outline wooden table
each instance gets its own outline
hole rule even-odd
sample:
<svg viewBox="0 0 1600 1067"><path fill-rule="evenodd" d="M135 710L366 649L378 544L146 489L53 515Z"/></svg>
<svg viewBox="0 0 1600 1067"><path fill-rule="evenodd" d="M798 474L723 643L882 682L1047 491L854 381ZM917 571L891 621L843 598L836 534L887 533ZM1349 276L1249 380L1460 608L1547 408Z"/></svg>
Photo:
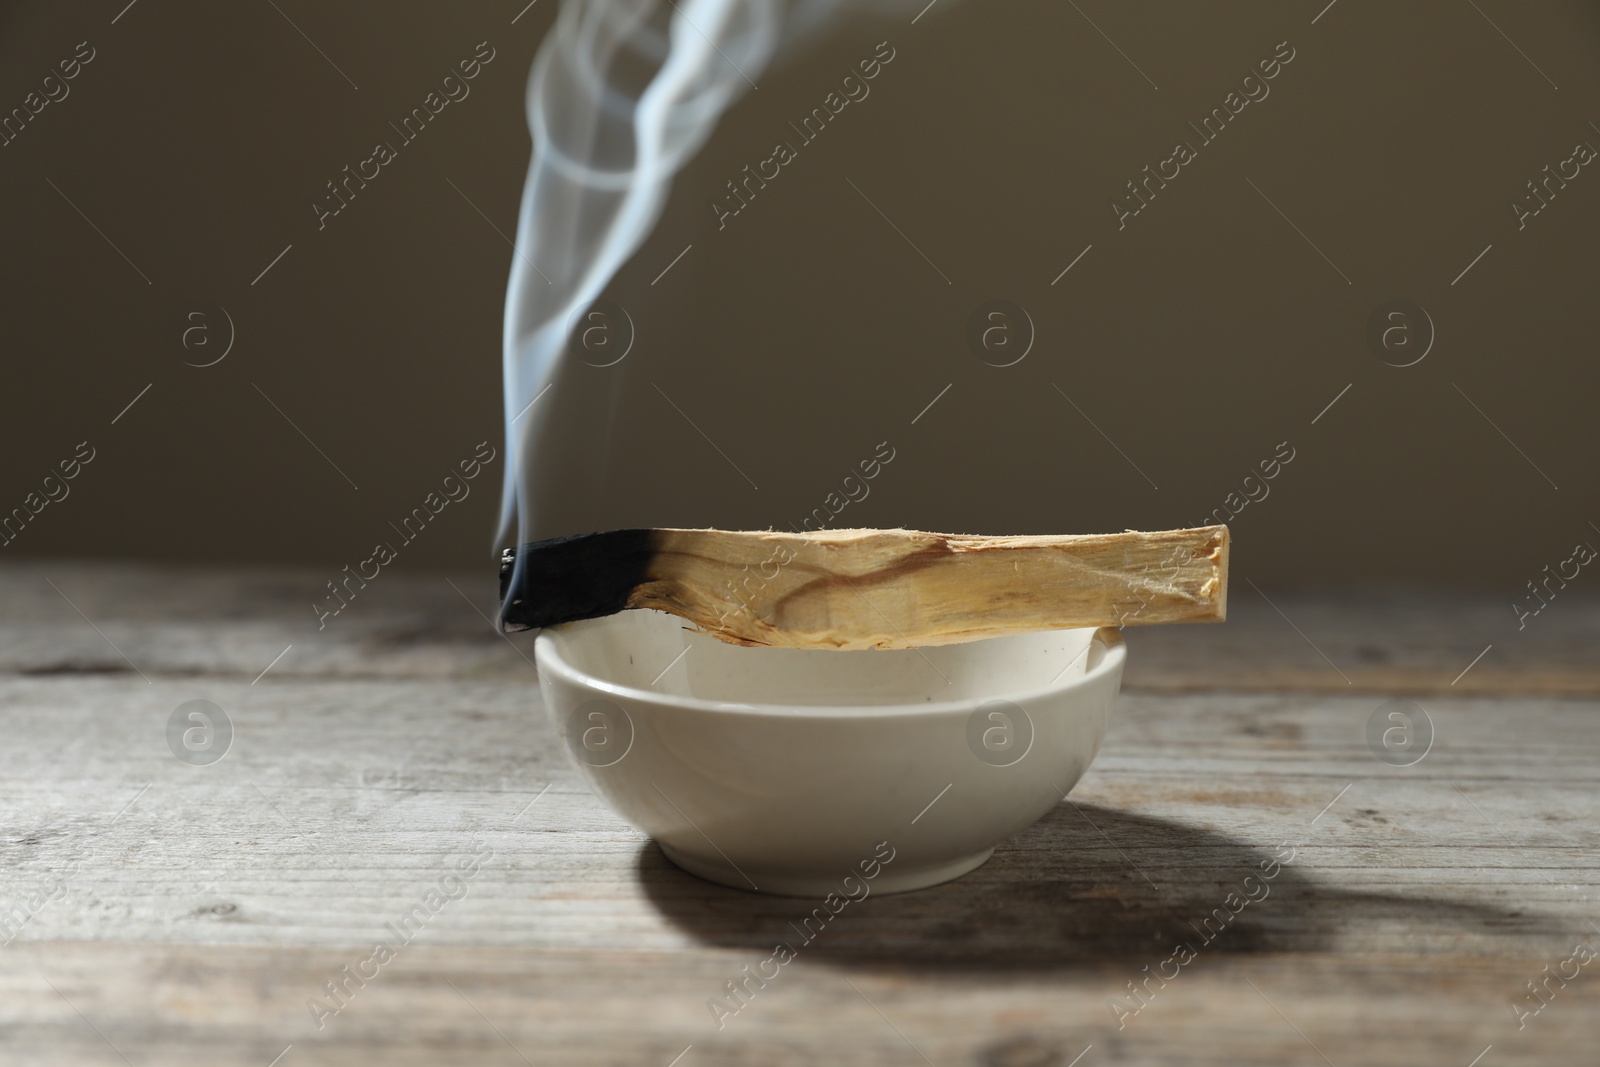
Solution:
<svg viewBox="0 0 1600 1067"><path fill-rule="evenodd" d="M1129 632L1130 665L1117 716L1097 761L1070 799L954 884L852 905L719 1029L707 1002L762 959L812 903L736 892L682 874L587 791L543 720L526 636L510 641L491 630L492 578L382 576L319 632L310 606L329 574L179 570L85 564L0 569L0 793L5 819L0 910L0 1055L7 1064L469 1064L917 1064L1034 1067L1121 1063L1503 1065L1594 1062L1600 1018L1600 963L1576 962L1600 942L1596 761L1600 751L1600 605L1565 594L1523 629L1499 600L1265 596L1239 582L1227 625ZM1427 755L1409 767L1381 762L1365 737L1373 711L1399 697L1423 707L1436 733ZM223 708L236 734L224 759L202 767L179 761L166 739L174 709L199 698ZM1262 897L1234 908L1228 896L1288 849ZM1207 941L1196 927L1219 907L1231 920ZM389 929L409 914L415 928L404 944ZM399 947L379 962L378 939Z"/></svg>

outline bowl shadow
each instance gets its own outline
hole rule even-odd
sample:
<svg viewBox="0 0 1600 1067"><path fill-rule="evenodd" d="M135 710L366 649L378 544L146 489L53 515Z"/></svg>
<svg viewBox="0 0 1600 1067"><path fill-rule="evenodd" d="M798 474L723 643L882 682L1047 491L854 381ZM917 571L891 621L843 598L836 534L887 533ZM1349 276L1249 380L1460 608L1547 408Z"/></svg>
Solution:
<svg viewBox="0 0 1600 1067"><path fill-rule="evenodd" d="M1304 853L1287 864L1273 847L1246 843L1201 827L1069 801L1058 805L1030 828L999 846L986 865L947 884L905 893L869 896L832 913L818 900L778 897L721 887L674 867L653 842L642 846L635 863L645 897L668 922L705 944L749 949L766 957L780 941L812 959L869 969L915 966L967 971L1064 970L1126 960L1155 964L1184 942L1198 954L1268 954L1327 950L1344 929L1404 931L1413 946L1435 937L1442 945L1466 934L1502 936L1561 928L1551 917L1410 895L1337 889L1320 884L1303 870Z"/></svg>

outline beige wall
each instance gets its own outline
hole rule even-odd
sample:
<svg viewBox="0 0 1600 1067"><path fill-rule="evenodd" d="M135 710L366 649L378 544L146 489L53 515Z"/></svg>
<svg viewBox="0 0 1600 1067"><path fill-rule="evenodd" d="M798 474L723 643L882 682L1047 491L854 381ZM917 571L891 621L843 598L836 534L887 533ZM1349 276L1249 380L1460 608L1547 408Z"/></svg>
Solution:
<svg viewBox="0 0 1600 1067"><path fill-rule="evenodd" d="M1585 165L1521 230L1511 202L1581 141L1600 148L1600 13L1587 4L1378 4L1266 3L1125 5L943 0L921 20L849 21L758 82L677 184L660 227L607 292L635 323L635 348L612 368L573 364L554 393L553 506L545 533L639 524L787 527L847 488L845 476L887 442L894 455L836 523L1004 533L1183 526L1224 505L1264 461L1276 472L1233 522L1237 573L1265 585L1452 585L1515 593L1596 531L1594 234L1600 218L1600 169ZM280 2L315 48L271 6L153 3L76 5L0 14L0 107L18 106L84 40L95 56L0 154L6 217L5 386L0 399L0 507L19 505L85 440L95 456L4 550L10 554L355 563L386 538L418 569L488 558L503 455L408 545L390 530L484 440L501 449L499 338L511 233L528 150L521 100L528 64L556 2L522 3L317 5ZM312 202L484 40L495 57L436 120L320 231ZM1400 298L1424 308L1437 336L1425 359L1407 368L1382 363L1365 338L1375 310ZM1021 363L990 367L968 345L969 321L991 299L1025 308L1037 337ZM884 40L895 56L812 144L790 129ZM782 140L797 157L720 229L714 202ZM1109 203L1183 139L1196 156L1121 225ZM1192 130L1265 58L1294 54L1208 144ZM221 363L180 343L188 312L231 315L237 339Z"/></svg>

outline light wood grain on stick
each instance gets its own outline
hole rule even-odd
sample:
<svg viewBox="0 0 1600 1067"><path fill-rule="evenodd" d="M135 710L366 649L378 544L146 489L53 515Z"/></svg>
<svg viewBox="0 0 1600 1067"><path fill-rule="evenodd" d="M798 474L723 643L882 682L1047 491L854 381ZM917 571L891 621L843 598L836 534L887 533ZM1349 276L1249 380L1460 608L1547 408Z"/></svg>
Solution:
<svg viewBox="0 0 1600 1067"><path fill-rule="evenodd" d="M660 530L649 581L638 586L628 606L664 610L689 620L726 642L746 645L828 649L901 648L952 643L1016 633L1074 627L1220 621L1225 618L1229 535L1225 525L1199 529L1076 536L965 536L901 530L846 530L807 534Z"/></svg>

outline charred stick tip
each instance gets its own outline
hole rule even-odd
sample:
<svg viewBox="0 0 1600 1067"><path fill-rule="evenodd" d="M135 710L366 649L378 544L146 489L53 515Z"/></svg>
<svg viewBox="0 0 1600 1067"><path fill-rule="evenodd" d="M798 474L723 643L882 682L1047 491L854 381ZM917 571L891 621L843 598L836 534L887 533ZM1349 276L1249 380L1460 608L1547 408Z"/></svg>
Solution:
<svg viewBox="0 0 1600 1067"><path fill-rule="evenodd" d="M570 536L530 543L503 551L500 566L500 626L506 633L613 614L624 609L634 588L645 581L656 549L654 530L628 529Z"/></svg>

